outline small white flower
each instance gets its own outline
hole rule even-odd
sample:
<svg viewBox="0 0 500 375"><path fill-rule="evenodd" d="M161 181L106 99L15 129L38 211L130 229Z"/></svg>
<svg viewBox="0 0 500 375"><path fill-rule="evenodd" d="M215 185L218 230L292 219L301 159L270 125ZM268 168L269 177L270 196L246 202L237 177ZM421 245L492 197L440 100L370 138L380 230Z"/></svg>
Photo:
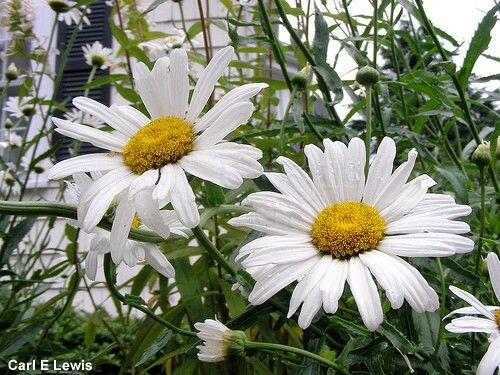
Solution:
<svg viewBox="0 0 500 375"><path fill-rule="evenodd" d="M139 46L147 51L152 60L156 60L160 58L168 55L173 49L178 48L182 48L188 51L189 47L186 42L186 33L181 29L176 29L171 32L169 36L145 42L140 43Z"/></svg>
<svg viewBox="0 0 500 375"><path fill-rule="evenodd" d="M7 148L7 147L14 148L20 148L22 145L22 137L17 134L13 132L9 132L9 133L6 140L0 142L0 149Z"/></svg>
<svg viewBox="0 0 500 375"><path fill-rule="evenodd" d="M441 257L472 251L473 241L458 235L470 231L469 224L452 220L470 214L471 207L456 204L451 196L428 193L428 189L436 183L428 176L423 175L407 182L417 157L416 150L409 151L408 160L393 172L393 163L396 153L396 143L390 138L383 139L365 178L365 147L362 139L354 138L348 144L324 139L324 152L314 145L306 145L305 152L313 179L293 161L281 156L276 160L284 167L285 173L266 173L267 178L280 193L260 192L249 195L243 203L251 206L255 211L230 220L230 224L249 228L268 234L243 246L236 258L255 279L256 283L248 299L254 305L262 304L287 285L297 281L290 302L288 317L292 316L302 304L298 320L300 327L307 328L321 307L329 314L335 313L347 281L364 323L369 330L376 330L384 319L379 292L372 275L376 278L394 309L400 308L405 299L416 312L433 311L439 307L438 296L418 271L400 257Z"/></svg>
<svg viewBox="0 0 500 375"><path fill-rule="evenodd" d="M53 165L53 163L47 158L39 161L34 165L31 168L31 156L22 156L20 165L24 171L31 169L37 174L41 174L49 170Z"/></svg>
<svg viewBox="0 0 500 375"><path fill-rule="evenodd" d="M94 66L103 70L107 68L111 65L111 58L113 54L113 49L104 47L99 41L95 41L92 45L88 44L82 47L82 48L87 65Z"/></svg>
<svg viewBox="0 0 500 375"><path fill-rule="evenodd" d="M74 23L76 25L80 23L80 30L83 23L90 25L90 22L87 16L90 12L89 8L84 6L80 7L78 5L75 1L67 0L48 0L47 2L50 7L57 13L57 17L59 21L65 22L66 25L70 26ZM83 18L81 23L82 16Z"/></svg>
<svg viewBox="0 0 500 375"><path fill-rule="evenodd" d="M0 193L6 196L10 190L11 196L15 196L19 195L21 190L21 186L18 181L11 173L9 170L0 170Z"/></svg>
<svg viewBox="0 0 500 375"><path fill-rule="evenodd" d="M12 114L10 115L17 118L21 118L25 116L28 117L40 114L39 105L35 104L32 96L26 96L24 97L9 97L6 102L4 106L5 111ZM41 106L44 108L46 106Z"/></svg>
<svg viewBox="0 0 500 375"><path fill-rule="evenodd" d="M500 367L500 306L485 306L475 297L471 294L457 287L450 286L450 290L457 296L466 302L471 306L458 309L450 313L446 318L455 314L466 315L462 317L454 319L445 327L449 332L458 333L480 332L489 334L490 345L486 353L483 357L477 369L477 375L493 375L498 367ZM500 302L500 262L497 255L493 253L489 253L487 257L487 262L490 279L497 299ZM482 315L483 317L472 316L474 315Z"/></svg>
<svg viewBox="0 0 500 375"><path fill-rule="evenodd" d="M199 224L199 214L195 195L187 179L186 172L229 189L235 189L243 183L243 178L257 178L264 170L257 160L262 157L262 151L252 146L228 142L223 139L239 126L249 120L254 110L250 99L268 85L256 83L244 85L229 92L208 111L201 115L215 85L226 69L234 54L233 47L226 47L216 54L200 76L189 101L189 85L187 52L181 49L174 49L170 55L170 60L163 58L158 60L151 71L142 63L136 64L134 75L137 89L149 113L149 117L131 106L113 105L109 108L89 98L81 97L73 99L73 104L82 111L97 117L114 129L114 133L108 132L57 118L52 119L59 133L110 151L109 153L100 153L78 156L58 163L49 173L49 179L59 179L78 172L108 172L95 182L85 195L85 200L91 207L82 218L84 230L89 231L97 225L115 198L122 193L129 197L120 201L117 210L128 210L135 199L137 207L147 207L141 221L161 235L167 232L156 219L159 207L171 202L180 221L190 229ZM111 235L118 231L123 238L127 236L133 217L126 217L123 222L115 220ZM111 241L111 253L115 262L119 262L123 256L119 241Z"/></svg>
<svg viewBox="0 0 500 375"><path fill-rule="evenodd" d="M161 274L167 277L174 277L175 270L157 245L127 239L128 232L116 231L112 233L95 227L91 232L96 234L91 241L89 251L85 261L85 271L88 279L95 280L99 258L104 254L109 253L113 242L117 242L122 249L122 259L127 266L132 267L143 261L149 264ZM156 222L152 228L143 225L140 218L150 214L146 211L152 207L137 207L130 201L124 205L118 205L114 215L114 221L123 228L121 223L131 217L132 227L144 229L159 229L167 228L174 234L185 237L186 228L180 224L173 211L165 210L157 214L153 212ZM67 182L69 200L78 207L78 220L71 223L83 228L82 219L85 215L85 210L91 208L88 202L84 202L86 193L91 189L94 180L85 173L73 174L74 183ZM162 232L163 237L169 237L166 233ZM127 198L119 197L118 202Z"/></svg>
<svg viewBox="0 0 500 375"><path fill-rule="evenodd" d="M81 124L97 128L101 128L104 124L98 117L92 116L81 111L73 107L72 109L64 114L65 119L72 122L76 122Z"/></svg>
<svg viewBox="0 0 500 375"><path fill-rule="evenodd" d="M211 319L207 319L203 323L199 322L194 325L195 329L199 331L196 336L204 341L202 345L196 346L199 350L198 359L205 362L219 362L227 359L234 355L241 355L244 351L244 344L246 337L245 333L241 331L232 331L219 321Z"/></svg>
<svg viewBox="0 0 500 375"><path fill-rule="evenodd" d="M245 7L248 7L257 5L258 1L259 0L233 0L233 2L236 6L237 5Z"/></svg>

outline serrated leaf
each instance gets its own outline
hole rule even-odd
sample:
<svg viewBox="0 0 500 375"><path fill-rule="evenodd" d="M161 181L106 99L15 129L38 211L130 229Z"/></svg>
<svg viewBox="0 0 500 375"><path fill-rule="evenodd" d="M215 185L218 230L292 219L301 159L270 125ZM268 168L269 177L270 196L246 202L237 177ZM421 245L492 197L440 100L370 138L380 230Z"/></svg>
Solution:
<svg viewBox="0 0 500 375"><path fill-rule="evenodd" d="M330 91L334 94L331 104L336 104L343 100L343 95L342 81L339 76L333 68L325 61L319 61L317 65L313 67L317 74L322 78L328 89Z"/></svg>
<svg viewBox="0 0 500 375"><path fill-rule="evenodd" d="M313 41L312 46L313 54L315 58L316 62L322 61L326 61L328 51L329 37L329 33L328 26L319 8L315 4L315 32Z"/></svg>

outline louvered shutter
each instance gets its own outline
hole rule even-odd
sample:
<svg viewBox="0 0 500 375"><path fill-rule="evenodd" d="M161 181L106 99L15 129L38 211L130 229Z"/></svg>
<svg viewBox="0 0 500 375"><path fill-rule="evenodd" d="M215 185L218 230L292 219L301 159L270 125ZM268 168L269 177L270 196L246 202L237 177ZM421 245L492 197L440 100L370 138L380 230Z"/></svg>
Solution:
<svg viewBox="0 0 500 375"><path fill-rule="evenodd" d="M74 97L83 95L84 91L77 89L85 85L91 71L91 67L85 63L82 46L99 41L106 47L111 47L112 40L111 33L108 22L108 18L110 14L110 7L105 4L105 0L98 0L90 6L91 13L88 16L91 25L84 24L82 29L78 33L69 54L68 58L61 81L56 100L64 104L68 109L72 108L71 102ZM58 48L62 52L69 41L76 26L68 26L63 22L59 22L58 39ZM69 149L73 140L54 132L53 139L54 143L62 140L62 145L57 152L56 157L58 161L70 158ZM109 106L110 96L110 87L107 85L90 89L88 97L98 101ZM103 151L88 143L82 143L79 152L81 154L85 154ZM108 70L97 70L95 77L97 78L108 74ZM57 67L60 63L60 56L57 61Z"/></svg>

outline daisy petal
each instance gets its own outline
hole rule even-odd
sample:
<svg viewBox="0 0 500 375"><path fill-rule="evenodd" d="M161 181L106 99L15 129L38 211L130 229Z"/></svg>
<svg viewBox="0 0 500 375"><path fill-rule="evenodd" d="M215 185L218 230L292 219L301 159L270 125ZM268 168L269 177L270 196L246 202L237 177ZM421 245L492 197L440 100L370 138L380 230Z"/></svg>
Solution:
<svg viewBox="0 0 500 375"><path fill-rule="evenodd" d="M193 92L191 100L186 117L187 122L194 123L203 109L214 89L215 85L224 72L234 56L234 47L228 46L218 51L213 57L207 66L203 71L200 76Z"/></svg>
<svg viewBox="0 0 500 375"><path fill-rule="evenodd" d="M175 270L174 268L165 256L156 245L151 245L153 246L148 246L144 249L146 262L151 265L154 269L165 277L169 278L175 276Z"/></svg>
<svg viewBox="0 0 500 375"><path fill-rule="evenodd" d="M334 203L346 200L346 190L344 186L344 182L345 178L344 173L348 151L346 146L341 141L332 142L328 139L324 140L326 166L325 166L328 172L325 176L329 189L333 194L331 202Z"/></svg>
<svg viewBox="0 0 500 375"><path fill-rule="evenodd" d="M308 328L311 323L313 319L320 309L322 305L321 293L318 287L311 289L311 291L305 298L299 315L298 324L302 329Z"/></svg>
<svg viewBox="0 0 500 375"><path fill-rule="evenodd" d="M128 237L133 219L135 215L135 210L133 204L127 199L121 199L117 206L115 216L114 218L110 236L110 250L112 259L115 264L119 264L123 258Z"/></svg>
<svg viewBox="0 0 500 375"><path fill-rule="evenodd" d="M387 236L381 240L377 246L378 250L385 253L405 257L442 257L452 255L455 253L454 249L445 243L429 240L420 239L417 241L410 235L402 235L398 236Z"/></svg>
<svg viewBox="0 0 500 375"><path fill-rule="evenodd" d="M477 375L492 375L499 366L500 368L500 335L490 344L488 349L486 353L483 357L477 369Z"/></svg>
<svg viewBox="0 0 500 375"><path fill-rule="evenodd" d="M188 60L186 51L180 48L175 48L170 54L170 77L169 82L170 86L169 89L170 93L176 92L174 95L170 94L171 104L171 115L183 118L185 117L188 105L189 86L188 67Z"/></svg>
<svg viewBox="0 0 500 375"><path fill-rule="evenodd" d="M361 201L363 193L365 181L365 176L364 171L366 160L366 154L364 142L359 138L353 138L349 143L347 153L347 162L344 168L344 196L345 200L358 202Z"/></svg>
<svg viewBox="0 0 500 375"><path fill-rule="evenodd" d="M376 285L368 269L361 261L358 257L353 257L349 259L349 272L347 280L353 296L357 304L358 310L365 325L370 331L375 331L382 322L383 320L383 313L381 305L380 298Z"/></svg>
<svg viewBox="0 0 500 375"><path fill-rule="evenodd" d="M349 268L348 262L343 260L333 259L327 271L326 272L320 285L320 289L323 297L323 307L326 313L334 314L338 308L338 301L342 295L347 277Z"/></svg>
<svg viewBox="0 0 500 375"><path fill-rule="evenodd" d="M139 130L146 125L152 121L140 111L128 105L113 105L109 108L112 110L123 120L127 121L130 127L135 130L135 132Z"/></svg>
<svg viewBox="0 0 500 375"><path fill-rule="evenodd" d="M487 256L487 263L491 284L492 282L493 289L498 300L500 301L500 262L497 255L491 251Z"/></svg>
<svg viewBox="0 0 500 375"><path fill-rule="evenodd" d="M192 189L188 182L185 174L181 167L174 165L172 176L174 177L174 181L172 183L172 187L170 188L169 195L172 205L180 220L187 228L192 228L199 224L199 214L194 194Z"/></svg>
<svg viewBox="0 0 500 375"><path fill-rule="evenodd" d="M476 308L472 307L465 307L454 310L443 318L443 320L449 318L450 316L458 314L459 315L476 315L481 314ZM497 306L485 306L486 309L495 312L495 310L499 309L499 307Z"/></svg>
<svg viewBox="0 0 500 375"><path fill-rule="evenodd" d="M159 235L165 239L170 236L170 230L168 226L163 220L163 219L158 208L158 203L152 199L152 189L144 190L137 193L135 197L135 204L137 211L138 216L145 225Z"/></svg>
<svg viewBox="0 0 500 375"><path fill-rule="evenodd" d="M376 155L370 165L363 196L363 202L368 204L373 205L377 197L385 185L384 182L389 180L392 173L394 159L396 152L396 146L394 140L388 137L385 137L380 144Z"/></svg>
<svg viewBox="0 0 500 375"><path fill-rule="evenodd" d="M64 160L51 167L48 173L48 179L59 179L82 172L99 171L107 171L125 166L120 155L114 155L106 153L98 153L96 154L90 154L77 156L69 159Z"/></svg>
<svg viewBox="0 0 500 375"><path fill-rule="evenodd" d="M450 290L457 296L463 300L468 303L473 307L479 312L487 318L493 320L495 319L495 315L490 311L474 296L468 292L454 286L450 286Z"/></svg>
<svg viewBox="0 0 500 375"><path fill-rule="evenodd" d="M468 316L453 319L450 323L445 326L446 330L453 333L461 333L478 332L491 334L500 332L498 326L494 320L476 317Z"/></svg>

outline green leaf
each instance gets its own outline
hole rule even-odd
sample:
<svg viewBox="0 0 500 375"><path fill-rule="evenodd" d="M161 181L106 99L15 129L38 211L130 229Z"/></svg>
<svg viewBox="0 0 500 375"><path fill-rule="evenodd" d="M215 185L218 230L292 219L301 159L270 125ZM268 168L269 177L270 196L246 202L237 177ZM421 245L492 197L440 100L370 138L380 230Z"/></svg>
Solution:
<svg viewBox="0 0 500 375"><path fill-rule="evenodd" d="M129 304L136 305L146 305L146 303L143 299L142 297L128 294L124 296L124 304L126 304L131 305Z"/></svg>
<svg viewBox="0 0 500 375"><path fill-rule="evenodd" d="M387 321L385 321L378 327L377 331L386 337L391 343L395 347L407 353L413 351L413 345L403 334Z"/></svg>
<svg viewBox="0 0 500 375"><path fill-rule="evenodd" d="M313 53L316 62L322 61L326 61L328 49L329 39L329 35L328 26L321 12L315 4L315 32L313 41L312 46Z"/></svg>
<svg viewBox="0 0 500 375"><path fill-rule="evenodd" d="M313 68L316 72L323 80L328 88L334 95L334 97L331 104L336 104L343 100L343 96L342 81L339 76L334 69L325 61L319 61Z"/></svg>
<svg viewBox="0 0 500 375"><path fill-rule="evenodd" d="M461 203L468 203L469 199L468 200L468 195L465 178L463 174L456 168L451 166L446 168L437 167L436 170L450 183L452 187L455 192L458 199Z"/></svg>
<svg viewBox="0 0 500 375"><path fill-rule="evenodd" d="M173 332L170 330L166 330L163 334L159 336L155 342L144 351L139 361L135 365L135 368L143 364L150 358L160 351L173 337Z"/></svg>
<svg viewBox="0 0 500 375"><path fill-rule="evenodd" d="M488 47L491 40L491 33L497 21L496 13L500 10L500 4L496 4L484 17L480 23L472 39L461 69L458 73L458 79L461 86L465 88L469 77L477 60Z"/></svg>
<svg viewBox="0 0 500 375"><path fill-rule="evenodd" d="M168 0L155 0L143 11L141 15L145 15L150 12L154 10L159 6L167 1Z"/></svg>
<svg viewBox="0 0 500 375"><path fill-rule="evenodd" d="M0 264L5 264L9 258L13 250L17 248L19 244L23 239L29 232L34 224L37 218L26 218L13 227L10 231L5 237L5 241L3 245L4 255L3 259L0 259Z"/></svg>
<svg viewBox="0 0 500 375"><path fill-rule="evenodd" d="M207 201L210 206L215 207L225 203L225 197L223 189L219 186L208 181L205 181L204 184L206 197Z"/></svg>
<svg viewBox="0 0 500 375"><path fill-rule="evenodd" d="M21 348L27 343L31 341L36 334L40 331L44 324L44 321L39 321L29 325L23 329L14 332L7 338L3 332L2 335L6 342L0 348L0 357L5 357L9 356L17 351Z"/></svg>

